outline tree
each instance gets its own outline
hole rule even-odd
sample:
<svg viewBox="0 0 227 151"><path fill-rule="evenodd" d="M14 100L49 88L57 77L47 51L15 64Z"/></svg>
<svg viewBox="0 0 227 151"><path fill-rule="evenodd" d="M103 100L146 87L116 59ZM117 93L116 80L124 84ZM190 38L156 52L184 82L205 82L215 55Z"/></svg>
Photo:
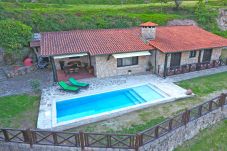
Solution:
<svg viewBox="0 0 227 151"><path fill-rule="evenodd" d="M197 19L200 24L205 24L207 21L207 15L209 15L208 8L207 10L206 5L204 1L205 0L199 0L197 4L196 3L195 11L195 15Z"/></svg>
<svg viewBox="0 0 227 151"><path fill-rule="evenodd" d="M207 7L205 2L203 1L205 0L199 0L197 4L196 3L195 11L195 15L199 24L203 26L205 29L210 30L216 26L215 23L216 23L215 19L216 17L216 13L212 10Z"/></svg>
<svg viewBox="0 0 227 151"><path fill-rule="evenodd" d="M176 8L176 10L178 10L183 0L174 0Z"/></svg>
<svg viewBox="0 0 227 151"><path fill-rule="evenodd" d="M4 53L12 55L15 54L17 54L19 50L25 46L27 46L29 41L31 40L32 32L31 33L32 28L18 21L12 20L1 20L0 23L0 47L4 49Z"/></svg>
<svg viewBox="0 0 227 151"><path fill-rule="evenodd" d="M167 0L160 0L161 4L161 13L163 10L163 3L167 4L166 3L169 1Z"/></svg>
<svg viewBox="0 0 227 151"><path fill-rule="evenodd" d="M225 7L226 5L227 7L227 0L221 0L221 1Z"/></svg>

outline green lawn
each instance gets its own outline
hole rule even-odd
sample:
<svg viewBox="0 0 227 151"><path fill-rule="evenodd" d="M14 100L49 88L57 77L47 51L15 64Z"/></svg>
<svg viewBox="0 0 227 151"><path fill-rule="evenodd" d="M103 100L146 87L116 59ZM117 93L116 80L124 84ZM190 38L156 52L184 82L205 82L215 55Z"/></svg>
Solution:
<svg viewBox="0 0 227 151"><path fill-rule="evenodd" d="M226 151L227 149L227 121L223 121L216 125L211 128L208 128L202 131L199 135L192 139L193 140L188 141L181 146L174 150L177 151Z"/></svg>
<svg viewBox="0 0 227 151"><path fill-rule="evenodd" d="M180 86L187 89L192 89L195 94L199 96L203 96L207 95L216 91L218 91L222 90L227 89L227 72L223 72L225 73L221 73L204 77L201 77L188 80L177 83Z"/></svg>
<svg viewBox="0 0 227 151"><path fill-rule="evenodd" d="M25 95L8 96L6 97L0 97L0 127L4 127L23 128L34 128L36 125L37 116L38 112L39 104L40 97L27 95L23 94Z"/></svg>

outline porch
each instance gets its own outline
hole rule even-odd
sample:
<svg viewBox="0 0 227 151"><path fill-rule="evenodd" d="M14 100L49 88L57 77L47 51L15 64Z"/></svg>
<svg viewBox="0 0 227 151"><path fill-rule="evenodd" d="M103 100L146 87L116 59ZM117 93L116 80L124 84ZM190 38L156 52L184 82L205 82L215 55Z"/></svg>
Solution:
<svg viewBox="0 0 227 151"><path fill-rule="evenodd" d="M208 69L214 68L227 65L227 58L222 59L215 60L204 62L198 63L186 64L178 66L172 67L168 67L167 70L166 76L168 76L180 74L191 72L203 70Z"/></svg>
<svg viewBox="0 0 227 151"><path fill-rule="evenodd" d="M227 58L223 56L222 55L222 48L214 48L212 49L207 49L199 50L182 52L170 53L165 54L165 58L164 77L167 76L168 76L180 74L184 74L185 73L198 71L207 69L216 68L222 66L227 65Z"/></svg>
<svg viewBox="0 0 227 151"><path fill-rule="evenodd" d="M57 73L58 81L66 81L71 77L72 77L78 80L81 79L83 79L95 77L94 74L90 73L85 69L80 69L75 73L65 73L65 71L63 70L57 70Z"/></svg>
<svg viewBox="0 0 227 151"><path fill-rule="evenodd" d="M53 72L54 80L55 82L60 81L66 81L71 77L75 78L76 79L82 79L95 77L94 74L94 68L91 64L91 58L89 54L87 53L82 53L78 54L66 55L61 56L57 56L51 57L51 61Z"/></svg>

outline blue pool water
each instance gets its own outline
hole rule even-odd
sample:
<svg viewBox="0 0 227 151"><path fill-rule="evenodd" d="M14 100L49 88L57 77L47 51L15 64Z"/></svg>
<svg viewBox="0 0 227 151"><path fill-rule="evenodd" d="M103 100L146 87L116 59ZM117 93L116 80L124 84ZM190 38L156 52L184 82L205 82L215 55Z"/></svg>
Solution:
<svg viewBox="0 0 227 151"><path fill-rule="evenodd" d="M57 121L58 123L84 117L115 110L147 102L166 97L164 96L166 95L159 90L151 85L141 85L143 86L139 86L120 90L109 92L93 95L79 98L61 101L56 102Z"/></svg>

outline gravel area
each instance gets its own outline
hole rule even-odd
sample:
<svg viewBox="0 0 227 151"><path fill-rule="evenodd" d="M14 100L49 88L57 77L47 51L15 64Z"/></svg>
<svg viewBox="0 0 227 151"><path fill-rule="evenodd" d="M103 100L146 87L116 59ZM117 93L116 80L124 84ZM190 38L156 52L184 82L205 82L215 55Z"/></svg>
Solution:
<svg viewBox="0 0 227 151"><path fill-rule="evenodd" d="M34 72L21 76L19 76L5 80L0 82L1 87L0 88L0 96L14 95L19 94L25 93L29 93L33 91L31 84L31 81L34 80L39 80L40 82L41 89L49 87L54 84L53 83L52 76L52 72L48 70L44 69L46 70L38 70Z"/></svg>

